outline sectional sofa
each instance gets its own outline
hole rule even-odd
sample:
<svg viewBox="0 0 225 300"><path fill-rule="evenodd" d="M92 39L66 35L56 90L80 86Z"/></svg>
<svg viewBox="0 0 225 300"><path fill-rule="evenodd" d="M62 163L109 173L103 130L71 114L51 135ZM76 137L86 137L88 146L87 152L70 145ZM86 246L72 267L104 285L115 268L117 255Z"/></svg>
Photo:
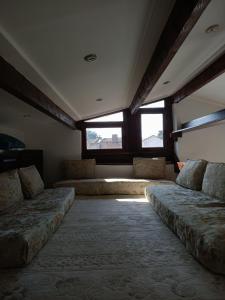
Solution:
<svg viewBox="0 0 225 300"><path fill-rule="evenodd" d="M203 160L194 161L188 160L176 180L177 184L164 186L166 185L146 187L145 194L148 199L165 224L180 238L189 252L201 263L211 271L221 274L225 274L225 164L221 163L208 163Z"/></svg>
<svg viewBox="0 0 225 300"><path fill-rule="evenodd" d="M42 181L34 166L18 170L14 170L0 174L0 268L19 267L28 264L48 240L53 233L58 227L62 221L66 213L74 202L74 188L45 189Z"/></svg>
<svg viewBox="0 0 225 300"><path fill-rule="evenodd" d="M163 184L173 184L173 181L169 180L172 176L169 176L167 170L167 166L164 158L157 158L153 159L145 158L135 158L133 162L133 178L95 178L95 159L73 160L64 161L63 168L64 180L59 181L54 184L54 187L74 187L77 195L113 195L118 194L123 195L143 195L144 193L145 187Z"/></svg>

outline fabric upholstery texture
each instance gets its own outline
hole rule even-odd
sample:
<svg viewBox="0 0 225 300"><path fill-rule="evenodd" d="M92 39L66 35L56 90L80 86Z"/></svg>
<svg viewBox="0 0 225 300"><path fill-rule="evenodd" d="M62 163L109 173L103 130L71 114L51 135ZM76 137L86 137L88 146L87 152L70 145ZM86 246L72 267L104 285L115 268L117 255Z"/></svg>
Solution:
<svg viewBox="0 0 225 300"><path fill-rule="evenodd" d="M19 176L17 170L13 170L11 171L5 172L0 174L0 212L2 212L6 210L10 207L17 204L23 200L23 195L20 181Z"/></svg>
<svg viewBox="0 0 225 300"><path fill-rule="evenodd" d="M163 158L134 158L133 161L133 174L134 178L151 179L160 179L165 178L165 169L166 165L165 158L161 157Z"/></svg>
<svg viewBox="0 0 225 300"><path fill-rule="evenodd" d="M85 159L81 160L65 160L63 163L63 168L64 178L67 179L87 179L94 178L95 176L95 169L96 163L95 159Z"/></svg>
<svg viewBox="0 0 225 300"><path fill-rule="evenodd" d="M202 186L202 183L205 170L207 163L207 161L203 160L187 160L184 166L177 177L176 182L177 184L190 189L195 190L201 190Z"/></svg>
<svg viewBox="0 0 225 300"><path fill-rule="evenodd" d="M209 269L217 273L225 274L225 205L224 201L211 197L201 192L187 189L177 185L157 186L147 187L145 191L146 196L156 211L169 228L173 230L185 245L189 252L200 262Z"/></svg>
<svg viewBox="0 0 225 300"><path fill-rule="evenodd" d="M140 195L144 194L144 190L146 186L152 185L165 184L173 184L174 182L167 180L156 180L134 179L112 178L108 178L104 179L99 179L67 180L56 182L54 186L57 187L74 187L76 191L76 194L81 195L98 195L121 194Z"/></svg>
<svg viewBox="0 0 225 300"><path fill-rule="evenodd" d="M34 199L22 201L20 207L14 207L5 214L1 216L0 221L0 267L16 267L28 264L47 241L52 234L57 228L61 222L65 214L74 202L74 188L59 188L57 189L46 189Z"/></svg>
<svg viewBox="0 0 225 300"><path fill-rule="evenodd" d="M33 198L39 194L44 190L44 184L38 171L34 165L31 166L19 169L19 174L21 181L22 187L24 194L27 199L32 198Z"/></svg>
<svg viewBox="0 0 225 300"><path fill-rule="evenodd" d="M211 162L207 164L207 165L203 180L202 189L203 192L211 196L225 200L225 163L211 163Z"/></svg>

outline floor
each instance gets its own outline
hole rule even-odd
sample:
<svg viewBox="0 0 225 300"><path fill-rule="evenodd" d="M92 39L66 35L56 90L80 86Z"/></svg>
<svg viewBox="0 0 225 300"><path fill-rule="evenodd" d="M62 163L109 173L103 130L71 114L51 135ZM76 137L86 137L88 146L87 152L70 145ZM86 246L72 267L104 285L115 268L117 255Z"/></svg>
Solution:
<svg viewBox="0 0 225 300"><path fill-rule="evenodd" d="M42 299L47 300L129 300L133 299L140 300L176 300L180 299L197 300L225 300L225 276L214 275L203 267L189 255L180 241L162 222L145 199L141 197L115 196L111 199L84 198L76 201L64 220L63 224L52 238L28 267L21 269L0 272L0 300L11 300L27 299L32 300Z"/></svg>

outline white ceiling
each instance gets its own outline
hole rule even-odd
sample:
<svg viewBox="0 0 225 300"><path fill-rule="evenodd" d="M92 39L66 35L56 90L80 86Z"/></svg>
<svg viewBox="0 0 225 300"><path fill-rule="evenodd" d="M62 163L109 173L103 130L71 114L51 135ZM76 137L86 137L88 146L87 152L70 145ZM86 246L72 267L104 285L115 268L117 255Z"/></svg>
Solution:
<svg viewBox="0 0 225 300"><path fill-rule="evenodd" d="M11 1L0 0L0 55L10 62L66 112L77 120L115 111L129 106L141 79L172 8L175 0L69 0L65 1L55 0L45 0L41 6L40 1L30 0ZM225 50L225 0L212 0L207 8L163 74L145 102L153 101L170 95L179 89L213 59ZM225 81L225 77L221 75L219 79L203 88L196 93L198 97L208 99L216 97L218 102L224 101L223 88ZM212 24L220 24L220 29L217 33L205 34L205 29ZM90 63L84 62L83 57L90 53L96 53L98 57L97 61ZM103 102L95 102L96 98L102 98ZM162 84L167 80L171 82L167 85Z"/></svg>
<svg viewBox="0 0 225 300"><path fill-rule="evenodd" d="M212 81L203 87L193 94L193 98L194 97L202 99L209 101L213 104L222 105L224 108L225 106L225 73L223 74Z"/></svg>
<svg viewBox="0 0 225 300"><path fill-rule="evenodd" d="M147 64L165 24L175 0L70 0L64 1L48 0L44 1L44 5L40 5L40 1L29 0L9 1L0 1L1 6L0 15L0 30L2 34L0 41L2 46L0 50L3 57L10 62L45 92L62 108L77 119L84 118L120 109L129 106ZM84 62L83 57L90 53L96 53L98 57L97 61L90 63ZM103 102L95 102L96 98L102 98ZM15 59L15 49L19 53Z"/></svg>
<svg viewBox="0 0 225 300"><path fill-rule="evenodd" d="M225 0L212 0L186 39L165 71L151 92L145 102L152 100L160 99L171 95L183 86L210 62L214 60L219 55L225 51ZM214 24L219 24L219 30L218 32L206 34L205 29ZM210 94L216 93L218 91L214 87ZM170 81L170 83L166 85L162 83L166 81Z"/></svg>

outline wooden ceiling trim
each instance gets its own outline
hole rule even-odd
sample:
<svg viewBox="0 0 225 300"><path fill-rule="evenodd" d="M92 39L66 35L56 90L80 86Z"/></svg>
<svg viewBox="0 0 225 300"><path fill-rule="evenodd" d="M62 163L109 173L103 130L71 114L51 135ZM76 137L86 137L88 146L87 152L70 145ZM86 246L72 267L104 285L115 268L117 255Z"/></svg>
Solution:
<svg viewBox="0 0 225 300"><path fill-rule="evenodd" d="M75 124L75 120L72 118L59 107L46 95L41 91L27 79L10 64L0 56L0 88L1 88L11 94L30 105L58 121L71 128L74 129L76 128Z"/></svg>
<svg viewBox="0 0 225 300"><path fill-rule="evenodd" d="M130 106L131 113L135 113L141 105L142 105L152 89L173 58L196 23L211 0L176 0L176 1L168 20L153 54L149 64L146 70L138 88Z"/></svg>
<svg viewBox="0 0 225 300"><path fill-rule="evenodd" d="M196 76L185 85L172 96L174 100L175 103L179 103L179 102L199 89L217 77L225 72L225 53L218 58L201 72L201 73Z"/></svg>

